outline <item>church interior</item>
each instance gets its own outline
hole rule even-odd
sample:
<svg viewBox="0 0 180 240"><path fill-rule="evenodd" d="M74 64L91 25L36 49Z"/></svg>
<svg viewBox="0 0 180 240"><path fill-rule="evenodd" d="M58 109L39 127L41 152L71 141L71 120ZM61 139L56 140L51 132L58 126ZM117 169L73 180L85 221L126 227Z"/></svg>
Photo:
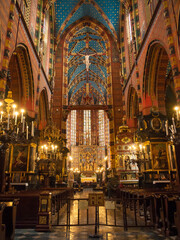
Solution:
<svg viewBox="0 0 180 240"><path fill-rule="evenodd" d="M180 239L180 0L0 0L0 240L39 239L62 239L83 240L91 238L98 239Z"/></svg>

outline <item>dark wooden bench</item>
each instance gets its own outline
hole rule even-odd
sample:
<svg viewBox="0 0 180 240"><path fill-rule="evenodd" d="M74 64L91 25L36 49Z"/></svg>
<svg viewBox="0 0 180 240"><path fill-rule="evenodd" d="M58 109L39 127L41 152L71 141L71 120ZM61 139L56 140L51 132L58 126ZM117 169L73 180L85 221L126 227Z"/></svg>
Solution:
<svg viewBox="0 0 180 240"><path fill-rule="evenodd" d="M6 197L7 198L3 198L3 201L0 197L0 202L1 204L5 204L6 208L5 206L3 213L2 214L2 224L6 225L5 226L5 238L6 240L10 240L14 239L15 232L16 216L17 208L19 201L19 199L15 199Z"/></svg>
<svg viewBox="0 0 180 240"><path fill-rule="evenodd" d="M6 230L5 224L3 222L3 212L6 206L6 204L5 203L1 203L0 206L0 238L1 240L5 240L5 236Z"/></svg>

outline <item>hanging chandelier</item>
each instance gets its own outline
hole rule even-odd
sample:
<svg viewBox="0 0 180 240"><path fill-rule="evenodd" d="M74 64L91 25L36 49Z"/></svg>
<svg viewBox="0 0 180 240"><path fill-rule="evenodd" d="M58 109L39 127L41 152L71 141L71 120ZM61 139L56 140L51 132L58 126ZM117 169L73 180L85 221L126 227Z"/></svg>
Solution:
<svg viewBox="0 0 180 240"><path fill-rule="evenodd" d="M7 135L12 138L16 136L16 141L18 136L22 140L24 139L28 140L30 136L34 138L34 124L33 120L32 122L27 121L25 114L25 109L18 109L17 105L12 98L12 91L8 91L7 98L6 98L2 101L0 101L0 135L1 137Z"/></svg>

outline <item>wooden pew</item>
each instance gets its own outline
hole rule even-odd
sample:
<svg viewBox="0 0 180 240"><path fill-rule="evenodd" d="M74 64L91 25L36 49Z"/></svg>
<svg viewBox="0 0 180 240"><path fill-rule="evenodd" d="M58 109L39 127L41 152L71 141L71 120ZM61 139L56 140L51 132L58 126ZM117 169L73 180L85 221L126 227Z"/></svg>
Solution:
<svg viewBox="0 0 180 240"><path fill-rule="evenodd" d="M6 206L5 203L1 203L0 206L0 238L1 240L5 240L5 236L6 230L5 224L3 224L3 219L2 221L3 216L3 212Z"/></svg>
<svg viewBox="0 0 180 240"><path fill-rule="evenodd" d="M14 239L15 232L16 214L17 208L19 201L19 199L5 198L7 199L3 199L3 203L2 201L0 202L6 205L6 207L4 209L2 216L2 222L5 226L5 238L6 240L10 240Z"/></svg>

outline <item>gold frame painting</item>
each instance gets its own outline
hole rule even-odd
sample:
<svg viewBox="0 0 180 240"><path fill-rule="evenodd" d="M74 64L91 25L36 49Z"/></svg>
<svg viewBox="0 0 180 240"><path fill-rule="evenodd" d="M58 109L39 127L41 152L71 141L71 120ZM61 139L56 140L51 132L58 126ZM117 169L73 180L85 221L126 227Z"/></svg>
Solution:
<svg viewBox="0 0 180 240"><path fill-rule="evenodd" d="M151 143L150 148L152 160L152 164L153 164L152 168L155 170L168 170L170 169L169 162L169 158L167 148L167 143L161 142L153 142L155 143Z"/></svg>
<svg viewBox="0 0 180 240"><path fill-rule="evenodd" d="M30 145L28 144L14 144L13 146L12 144L11 161L10 168L10 172L27 172L29 167L29 157Z"/></svg>

